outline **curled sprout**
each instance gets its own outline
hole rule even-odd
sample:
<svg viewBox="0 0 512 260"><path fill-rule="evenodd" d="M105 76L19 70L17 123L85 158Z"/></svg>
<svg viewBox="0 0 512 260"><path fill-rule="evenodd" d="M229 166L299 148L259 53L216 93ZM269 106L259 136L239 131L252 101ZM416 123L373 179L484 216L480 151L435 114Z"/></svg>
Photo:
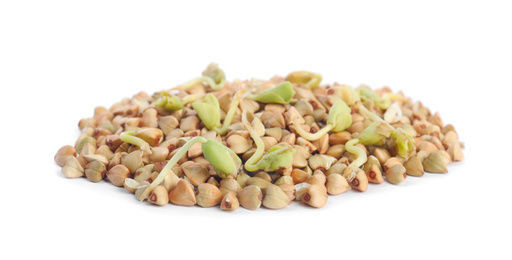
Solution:
<svg viewBox="0 0 512 260"><path fill-rule="evenodd" d="M247 116L247 109L246 105L243 106L242 115L242 122L247 131L249 132L251 137L254 141L256 145L256 150L252 156L246 161L245 165L245 169L249 171L255 171L259 169L256 165L259 160L260 160L264 153L264 149L265 145L262 139L261 138L248 121ZM255 117L254 120L259 120L259 118Z"/></svg>
<svg viewBox="0 0 512 260"><path fill-rule="evenodd" d="M219 68L218 64L214 63L210 63L207 67L202 73L203 76L208 77L212 79L218 84L224 84L225 80L225 75L224 71Z"/></svg>
<svg viewBox="0 0 512 260"><path fill-rule="evenodd" d="M389 127L389 125L384 123L380 121L375 121L362 131L358 137L360 142L361 143L365 145L377 145L381 146L385 144L386 139L390 136L393 131L393 129Z"/></svg>
<svg viewBox="0 0 512 260"><path fill-rule="evenodd" d="M367 161L367 156L365 151L361 148L356 146L359 142L359 138L355 138L348 141L345 145L345 149L350 153L354 154L357 158L350 163L344 171L344 177L351 181L356 177L356 170L361 168L360 167Z"/></svg>
<svg viewBox="0 0 512 260"><path fill-rule="evenodd" d="M314 141L319 139L325 134L329 132L329 131L338 132L342 131L348 128L352 123L351 110L343 100L338 100L330 109L326 125L320 130L313 134L307 132L298 125L293 121L292 123L295 127L296 132L305 139L310 141Z"/></svg>
<svg viewBox="0 0 512 260"><path fill-rule="evenodd" d="M224 179L229 175L236 176L241 165L241 161L232 150L215 140L198 136L191 139L181 147L175 155L174 155L160 172L156 178L144 191L139 198L141 201L147 198L151 192L155 188L162 183L167 175L177 163L187 152L194 144L199 142L202 143L202 149L205 157L212 165L217 174Z"/></svg>
<svg viewBox="0 0 512 260"><path fill-rule="evenodd" d="M254 95L249 93L246 97L250 99L264 103L269 103L288 104L296 93L292 85L289 81L286 81L272 88L262 91L258 94Z"/></svg>
<svg viewBox="0 0 512 260"><path fill-rule="evenodd" d="M275 171L279 169L288 168L290 167L293 160L293 153L296 151L290 146L280 147L282 146L277 145L269 149L269 150L265 156L263 156L265 144L261 138L248 121L247 116L247 109L244 105L242 113L242 122L247 131L249 132L251 137L254 141L256 145L256 150L252 156L247 160L244 167L248 171L253 172L262 169L266 171ZM259 121L259 118L256 117L253 119Z"/></svg>
<svg viewBox="0 0 512 260"><path fill-rule="evenodd" d="M222 89L225 85L225 75L224 71L219 68L218 64L212 63L201 73L204 76L193 79L182 85L177 88L183 90L188 89L197 84L201 83L201 84L205 83L210 86L213 90L218 90Z"/></svg>
<svg viewBox="0 0 512 260"><path fill-rule="evenodd" d="M240 101L243 97L247 89L243 88L236 93L231 103L228 111L226 115L223 123L221 128L220 117L220 108L219 103L216 97L211 94L209 94L204 98L204 102L196 102L192 104L194 109L205 125L208 129L213 130L218 134L223 135L226 133L234 117L237 108Z"/></svg>
<svg viewBox="0 0 512 260"><path fill-rule="evenodd" d="M298 84L302 84L306 86L307 88L312 89L318 86L322 80L322 76L319 74L306 71L297 71L289 74L286 78L286 80L292 82L290 83Z"/></svg>
<svg viewBox="0 0 512 260"><path fill-rule="evenodd" d="M120 139L124 142L134 145L139 146L141 150L148 152L150 155L152 152L150 146L147 142L140 138L135 136L135 132L131 131L125 131L120 134Z"/></svg>
<svg viewBox="0 0 512 260"><path fill-rule="evenodd" d="M183 103L179 98L173 95L166 92L162 92L160 97L154 104L155 106L165 108L166 110L173 111L183 109L184 104Z"/></svg>

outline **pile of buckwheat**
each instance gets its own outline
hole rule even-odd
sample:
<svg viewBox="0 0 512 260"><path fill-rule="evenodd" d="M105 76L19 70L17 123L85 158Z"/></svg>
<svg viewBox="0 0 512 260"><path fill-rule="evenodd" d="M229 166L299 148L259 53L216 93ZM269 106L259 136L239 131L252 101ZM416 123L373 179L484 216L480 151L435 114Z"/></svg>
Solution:
<svg viewBox="0 0 512 260"><path fill-rule="evenodd" d="M215 64L210 64L201 76L175 88L148 95L142 91L131 98L125 98L108 109L104 107L96 107L93 117L79 120L79 127L82 132L74 146L66 145L57 152L54 159L62 168L63 175L69 178L85 177L94 183L104 180L133 192L138 200L146 200L153 204L211 207L218 206L223 210L232 211L241 206L252 211L262 206L272 209L284 208L294 200L316 208L324 207L329 195L339 195L352 189L364 193L369 183L380 184L385 181L397 185L410 176L421 177L425 172L446 173L448 163L463 160L462 144L454 127L443 123L438 113L433 114L418 101L414 102L400 93L393 93L386 87L375 91L364 85L354 88L348 85L335 84L321 84L320 74L301 71L291 73L285 78L277 76L267 81L257 80L226 82L224 72Z"/></svg>

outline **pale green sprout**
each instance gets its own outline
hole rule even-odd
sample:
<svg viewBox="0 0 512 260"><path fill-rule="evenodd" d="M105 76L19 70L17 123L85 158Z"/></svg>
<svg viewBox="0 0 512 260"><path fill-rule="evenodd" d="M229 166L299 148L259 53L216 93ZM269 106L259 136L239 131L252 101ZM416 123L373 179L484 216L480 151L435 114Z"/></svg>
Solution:
<svg viewBox="0 0 512 260"><path fill-rule="evenodd" d="M139 146L141 150L146 151L150 154L152 153L150 146L147 142L140 138L135 136L135 132L133 131L125 131L120 134L120 139L124 142L134 145Z"/></svg>
<svg viewBox="0 0 512 260"><path fill-rule="evenodd" d="M269 149L269 150L256 164L257 169L263 170L269 172L275 171L280 169L284 169L288 168L292 166L293 158L293 154L295 153L295 149L288 145L284 146L284 147L277 145Z"/></svg>
<svg viewBox="0 0 512 260"><path fill-rule="evenodd" d="M405 99L400 95L392 93L387 93L381 96L380 96L375 92L367 86L363 86L358 89L358 94L359 94L362 101L371 100L375 103L375 105L381 109L385 110L388 109L391 105L393 100L394 101L402 101Z"/></svg>
<svg viewBox="0 0 512 260"><path fill-rule="evenodd" d="M247 116L247 109L244 105L242 113L242 122L247 131L249 132L251 137L254 141L256 145L256 150L252 156L248 159L244 165L245 169L252 172L257 171L262 169L269 172L290 167L292 163L293 159L293 153L296 151L290 146L280 147L282 146L277 145L269 149L269 150L265 156L263 156L265 144L261 138L248 121ZM255 117L254 120L259 120L259 118Z"/></svg>
<svg viewBox="0 0 512 260"><path fill-rule="evenodd" d="M241 88L235 95L231 103L228 111L226 115L223 123L222 128L216 130L217 133L221 135L225 134L232 121L235 114L238 106L243 97L246 92L246 88Z"/></svg>
<svg viewBox="0 0 512 260"><path fill-rule="evenodd" d="M202 149L205 159L209 161L212 165L214 170L220 178L226 178L230 176L236 177L242 163L241 159L230 149L219 142L213 139L208 139L208 141L202 144Z"/></svg>
<svg viewBox="0 0 512 260"><path fill-rule="evenodd" d="M166 110L173 111L183 109L184 104L183 103L179 98L173 95L166 92L162 92L160 97L154 104L155 106L165 108Z"/></svg>
<svg viewBox="0 0 512 260"><path fill-rule="evenodd" d="M343 131L344 130L351 126L352 122L351 110L345 102L341 100L339 100L330 109L327 121L327 124L332 125L333 125L333 127L332 131L337 132Z"/></svg>
<svg viewBox="0 0 512 260"><path fill-rule="evenodd" d="M296 84L302 84L311 89L312 89L318 86L322 80L322 76L319 74L306 71L297 71L289 74L286 78L286 80Z"/></svg>
<svg viewBox="0 0 512 260"><path fill-rule="evenodd" d="M370 111L360 102L357 105L357 107L359 111L360 114L367 117L371 120L375 122L376 121L382 122L389 125L393 130L394 128L392 126L380 117L374 113Z"/></svg>
<svg viewBox="0 0 512 260"><path fill-rule="evenodd" d="M155 179L144 191L139 198L141 201L147 198L153 189L162 183L167 175L177 163L187 152L194 144L199 142L202 143L201 147L205 157L212 165L216 173L222 178L226 178L231 175L231 176L236 177L241 165L241 160L232 150L215 140L198 136L188 140L168 162Z"/></svg>
<svg viewBox="0 0 512 260"><path fill-rule="evenodd" d="M208 66L202 73L203 76L208 77L212 79L218 84L223 83L225 80L225 75L224 71L219 68L218 64L212 63L211 62Z"/></svg>
<svg viewBox="0 0 512 260"><path fill-rule="evenodd" d="M377 145L381 146L385 144L386 139L390 136L393 129L389 127L389 125L384 123L380 121L375 121L362 131L358 137L360 142L361 143L365 145Z"/></svg>
<svg viewBox="0 0 512 260"><path fill-rule="evenodd" d="M206 127L211 130L221 127L220 116L220 108L219 103L216 97L212 94L208 94L203 100L203 102L196 102L192 104L194 109Z"/></svg>
<svg viewBox="0 0 512 260"><path fill-rule="evenodd" d="M397 150L398 155L403 158L407 159L409 154L415 150L415 146L414 142L413 137L409 135L406 131L401 128L396 129L387 122L377 115L370 111L359 102L358 107L359 113L370 118L370 120L384 124L392 130L391 135L394 144Z"/></svg>
<svg viewBox="0 0 512 260"><path fill-rule="evenodd" d="M397 128L391 133L391 137L394 143L397 150L398 155L403 158L407 158L409 154L415 150L415 144L413 138L406 131L401 128Z"/></svg>
<svg viewBox="0 0 512 260"><path fill-rule="evenodd" d="M218 90L222 89L225 85L226 81L225 80L225 75L224 71L219 68L218 64L212 63L201 73L204 76L193 79L182 85L177 88L183 90L188 89L193 86L200 83L202 84L206 83L208 85L214 90Z"/></svg>
<svg viewBox="0 0 512 260"><path fill-rule="evenodd" d="M223 124L221 126L220 119L220 107L219 103L217 99L213 94L209 94L204 98L204 102L196 102L192 104L193 108L197 113L200 118L208 129L213 130L218 134L223 135L227 132L228 127L230 126L236 112L239 103L246 91L247 90L243 88L235 94L231 103L228 111L225 117Z"/></svg>
<svg viewBox="0 0 512 260"><path fill-rule="evenodd" d="M265 144L261 138L248 121L247 116L247 109L245 105L244 104L242 111L242 122L247 131L249 132L256 145L256 150L250 158L246 161L245 165L245 169L249 171L255 171L259 169L256 165L256 164L261 158L263 156ZM253 120L259 120L256 116Z"/></svg>
<svg viewBox="0 0 512 260"><path fill-rule="evenodd" d="M292 123L294 126L297 133L302 137L310 141L314 141L320 139L322 136L330 131L339 132L344 130L351 126L352 122L351 110L346 103L342 100L338 100L330 109L327 121L325 126L314 134L307 132L298 125L293 121Z"/></svg>
<svg viewBox="0 0 512 260"><path fill-rule="evenodd" d="M286 81L272 88L264 90L259 93L255 95L249 93L246 97L250 99L264 103L269 103L288 104L296 93L292 85L289 81Z"/></svg>
<svg viewBox="0 0 512 260"><path fill-rule="evenodd" d="M356 146L356 144L358 144L360 140L357 138L346 141L345 148L348 152L353 154L356 155L356 159L351 162L344 171L344 177L351 181L356 177L356 170L361 168L360 167L367 161L367 156L365 151L361 148Z"/></svg>
<svg viewBox="0 0 512 260"><path fill-rule="evenodd" d="M358 94L360 95L362 101L371 100L375 103L375 105L381 109L387 109L391 105L391 101L388 96L381 97L371 89L365 86L359 88Z"/></svg>

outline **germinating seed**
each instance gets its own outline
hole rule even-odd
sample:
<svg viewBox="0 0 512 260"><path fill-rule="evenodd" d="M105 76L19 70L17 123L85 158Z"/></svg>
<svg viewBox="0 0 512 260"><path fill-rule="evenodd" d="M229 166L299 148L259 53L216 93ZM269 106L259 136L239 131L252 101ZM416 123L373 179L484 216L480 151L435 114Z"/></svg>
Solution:
<svg viewBox="0 0 512 260"><path fill-rule="evenodd" d="M74 146L66 145L57 151L54 159L62 168L63 175L69 178L85 177L94 182L106 179L116 186L123 186L139 199L158 205L172 204L186 206L217 207L226 211L233 211L241 207L254 211L262 206L272 209L282 209L293 202L318 208L325 206L329 196L342 194L350 190L364 192L371 186L383 183L384 179L393 184L405 182L407 175L421 177L425 172L444 173L451 162L463 160L462 144L454 127L450 124L444 125L439 113L434 114L419 101L415 102L401 93L394 93L387 87L375 90L364 85L354 88L348 85L332 84L321 84L322 77L318 74L304 71L292 72L286 77L274 77L268 81L251 79L227 82L224 72L215 64L210 64L201 76L174 88L150 94L143 92L117 102L109 108L97 107L92 117L79 120L79 128L83 131Z"/></svg>

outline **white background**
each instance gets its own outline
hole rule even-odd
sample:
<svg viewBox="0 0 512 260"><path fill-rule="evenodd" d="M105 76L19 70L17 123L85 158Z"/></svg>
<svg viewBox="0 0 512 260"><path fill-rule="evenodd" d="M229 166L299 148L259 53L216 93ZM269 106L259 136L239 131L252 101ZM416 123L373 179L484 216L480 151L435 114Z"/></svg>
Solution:
<svg viewBox="0 0 512 260"><path fill-rule="evenodd" d="M301 259L459 259L466 257L493 259L510 259L511 219L510 121L510 97L512 64L511 7L507 1L285 1L258 1L254 3L206 1L181 3L166 1L103 1L1 1L0 8L1 155L2 193L0 244L3 259L196 259L203 258L226 259L286 258ZM142 90L150 93L175 86L197 76L209 62L217 62L225 71L229 80L255 77L265 79L297 70L308 70L321 73L326 83L339 82L356 86L364 82L375 88L387 85L440 112L445 123L453 123L466 146L464 162L451 165L448 174L427 174L421 178L410 177L401 185L371 185L366 193L351 192L330 198L325 208L317 210L296 204L279 211L268 210L223 212L219 209L187 208L174 206L158 207L136 201L133 195L106 182L95 184L83 179L65 179L52 158L60 146L73 143L79 135L78 119L91 116L95 106L109 106Z"/></svg>

